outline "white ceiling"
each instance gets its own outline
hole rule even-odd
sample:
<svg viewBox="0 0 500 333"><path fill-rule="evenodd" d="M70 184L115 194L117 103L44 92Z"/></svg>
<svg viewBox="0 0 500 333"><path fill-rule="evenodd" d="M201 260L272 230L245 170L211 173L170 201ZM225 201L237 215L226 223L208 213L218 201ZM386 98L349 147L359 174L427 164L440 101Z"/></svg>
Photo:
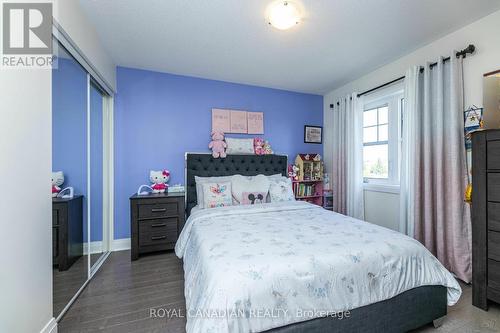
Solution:
<svg viewBox="0 0 500 333"><path fill-rule="evenodd" d="M499 9L500 0L301 0L306 12L303 22L290 30L282 31L273 28L266 23L265 10L271 0L79 0L95 26L102 41L117 65L254 85L304 92L323 94L366 73L394 60L440 37Z"/></svg>

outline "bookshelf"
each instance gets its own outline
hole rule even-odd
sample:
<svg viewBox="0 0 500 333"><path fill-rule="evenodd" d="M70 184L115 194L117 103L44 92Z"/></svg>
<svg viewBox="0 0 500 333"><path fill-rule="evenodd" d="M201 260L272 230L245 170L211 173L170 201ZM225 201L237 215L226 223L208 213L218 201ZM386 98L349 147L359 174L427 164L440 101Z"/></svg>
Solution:
<svg viewBox="0 0 500 333"><path fill-rule="evenodd" d="M289 173L292 180L292 186L296 200L303 200L323 207L324 198L323 187L323 163L319 154L298 154L295 160L295 172L292 166L289 167Z"/></svg>

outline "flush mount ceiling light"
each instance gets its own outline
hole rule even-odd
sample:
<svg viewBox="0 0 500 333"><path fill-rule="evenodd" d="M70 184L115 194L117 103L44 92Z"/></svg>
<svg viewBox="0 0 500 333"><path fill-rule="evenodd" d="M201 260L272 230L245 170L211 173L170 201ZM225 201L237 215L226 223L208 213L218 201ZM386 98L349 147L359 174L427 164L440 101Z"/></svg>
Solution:
<svg viewBox="0 0 500 333"><path fill-rule="evenodd" d="M291 28L299 23L301 18L301 14L298 6L292 2L288 1L278 1L269 5L268 10L268 23L274 27L281 30L285 30Z"/></svg>

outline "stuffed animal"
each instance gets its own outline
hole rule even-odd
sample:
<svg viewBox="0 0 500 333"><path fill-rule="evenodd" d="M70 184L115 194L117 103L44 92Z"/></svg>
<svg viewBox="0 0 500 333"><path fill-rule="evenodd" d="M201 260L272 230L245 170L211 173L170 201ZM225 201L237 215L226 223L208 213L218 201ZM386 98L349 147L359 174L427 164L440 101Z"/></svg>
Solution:
<svg viewBox="0 0 500 333"><path fill-rule="evenodd" d="M227 144L224 140L224 132L217 130L213 130L211 133L212 140L209 144L209 148L212 149L212 155L215 159L220 157L225 159L226 155L225 149L227 148Z"/></svg>
<svg viewBox="0 0 500 333"><path fill-rule="evenodd" d="M269 154L273 154L273 152L270 144L269 141L266 140L264 143L263 147L264 151L264 154L269 155Z"/></svg>
<svg viewBox="0 0 500 333"><path fill-rule="evenodd" d="M298 180L298 176L299 168L295 165L290 165L288 169L289 170L288 175L290 179L296 181Z"/></svg>
<svg viewBox="0 0 500 333"><path fill-rule="evenodd" d="M168 184L166 184L168 181L170 176L170 172L167 170L159 171L155 171L151 170L150 173L150 179L153 184L151 187L153 191L153 193L164 193L168 188Z"/></svg>
<svg viewBox="0 0 500 333"><path fill-rule="evenodd" d="M59 172L52 172L51 182L52 186L52 190L51 188L52 193L52 197L57 197L58 194L61 190L60 186L64 183L64 175L62 171L57 171Z"/></svg>
<svg viewBox="0 0 500 333"><path fill-rule="evenodd" d="M254 151L256 155L264 155L264 140L261 138L256 137L255 139L254 137Z"/></svg>

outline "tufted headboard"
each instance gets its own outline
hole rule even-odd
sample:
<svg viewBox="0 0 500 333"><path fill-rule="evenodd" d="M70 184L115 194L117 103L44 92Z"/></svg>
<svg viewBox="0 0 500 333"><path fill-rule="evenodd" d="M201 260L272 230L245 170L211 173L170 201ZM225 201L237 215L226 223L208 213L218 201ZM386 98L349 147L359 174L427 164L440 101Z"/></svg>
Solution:
<svg viewBox="0 0 500 333"><path fill-rule="evenodd" d="M229 155L225 158L213 158L211 154L193 153L186 153L185 158L185 165L186 207L186 212L188 217L191 210L197 203L195 176L203 177L224 176L229 176L237 174L248 176L252 176L260 174L271 175L280 173L285 176L287 175L287 155Z"/></svg>

